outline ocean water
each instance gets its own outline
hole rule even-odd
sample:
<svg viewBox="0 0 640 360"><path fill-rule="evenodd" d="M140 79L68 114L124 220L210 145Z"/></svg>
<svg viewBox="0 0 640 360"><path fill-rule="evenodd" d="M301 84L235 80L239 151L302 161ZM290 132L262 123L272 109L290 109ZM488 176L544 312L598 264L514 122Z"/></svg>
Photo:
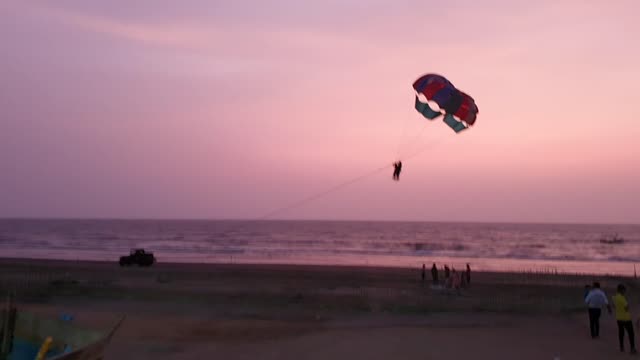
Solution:
<svg viewBox="0 0 640 360"><path fill-rule="evenodd" d="M640 225L514 224L480 223L380 222L350 221L238 221L132 220L40 220L0 219L0 257L117 261L119 256L127 254L131 248L143 248L154 253L160 262L259 263L276 263L403 266L414 267L433 263L462 267L467 263L480 270L498 270L604 273L634 275L634 262L640 262ZM603 244L599 239L617 233L626 240L621 244Z"/></svg>

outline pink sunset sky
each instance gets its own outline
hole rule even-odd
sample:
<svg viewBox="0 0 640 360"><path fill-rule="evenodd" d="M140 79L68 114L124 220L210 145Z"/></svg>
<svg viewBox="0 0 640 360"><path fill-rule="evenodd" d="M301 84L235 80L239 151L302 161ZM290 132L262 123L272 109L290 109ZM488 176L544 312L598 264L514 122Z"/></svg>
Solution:
<svg viewBox="0 0 640 360"><path fill-rule="evenodd" d="M395 220L640 223L640 25L638 0L592 1L587 0L489 1L266 0L104 1L70 0L47 1L7 0L0 2L0 217L181 218L259 218L273 210L321 192L379 168L386 169L288 211L275 214L272 218ZM429 122L414 110L413 80L427 72L441 73L476 99L480 112L475 127L457 135L440 121ZM392 161L422 150L417 156L405 159L400 182L392 181Z"/></svg>

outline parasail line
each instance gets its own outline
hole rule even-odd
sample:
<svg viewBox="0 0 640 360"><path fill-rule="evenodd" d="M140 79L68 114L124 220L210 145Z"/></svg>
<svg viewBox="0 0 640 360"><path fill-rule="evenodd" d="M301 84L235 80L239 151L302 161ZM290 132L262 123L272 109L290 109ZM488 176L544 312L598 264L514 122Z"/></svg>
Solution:
<svg viewBox="0 0 640 360"><path fill-rule="evenodd" d="M274 210L257 219L263 220L276 214L282 212L295 208L317 199L342 188L366 178L376 174L384 170L389 168L389 165L385 165L385 166L377 168L362 175L356 177L334 186L328 189L293 203Z"/></svg>

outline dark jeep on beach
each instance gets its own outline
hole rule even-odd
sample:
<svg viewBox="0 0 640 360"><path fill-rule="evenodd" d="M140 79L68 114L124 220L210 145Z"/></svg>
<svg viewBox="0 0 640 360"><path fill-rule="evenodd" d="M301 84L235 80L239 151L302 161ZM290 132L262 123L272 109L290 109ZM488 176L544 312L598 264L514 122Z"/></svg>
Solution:
<svg viewBox="0 0 640 360"><path fill-rule="evenodd" d="M152 252L147 252L143 249L132 249L129 256L121 256L119 262L120 266L128 266L133 265L146 266L150 266L154 264L156 260Z"/></svg>

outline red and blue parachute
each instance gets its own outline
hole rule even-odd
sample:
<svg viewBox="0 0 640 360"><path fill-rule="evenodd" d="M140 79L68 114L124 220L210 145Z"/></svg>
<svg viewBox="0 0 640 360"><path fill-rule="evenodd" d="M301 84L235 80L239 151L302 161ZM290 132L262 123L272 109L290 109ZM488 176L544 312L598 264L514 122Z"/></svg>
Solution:
<svg viewBox="0 0 640 360"><path fill-rule="evenodd" d="M443 121L457 133L466 129L474 124L478 113L478 109L473 98L467 94L457 89L451 82L441 75L435 74L426 74L416 80L413 85L416 92L415 106L416 110L429 120L435 120L439 115L444 115ZM439 110L435 110L430 107L428 103L420 101L419 94L424 95L428 101L433 101L439 106Z"/></svg>

